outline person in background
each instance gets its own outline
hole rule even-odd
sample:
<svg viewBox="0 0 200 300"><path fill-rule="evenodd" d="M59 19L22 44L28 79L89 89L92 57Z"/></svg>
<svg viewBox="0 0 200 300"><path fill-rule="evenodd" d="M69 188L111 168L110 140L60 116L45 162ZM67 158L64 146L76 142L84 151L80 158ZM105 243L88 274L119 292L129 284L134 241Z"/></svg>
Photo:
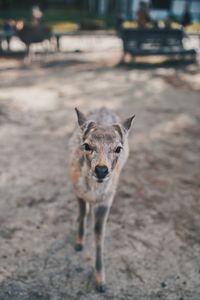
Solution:
<svg viewBox="0 0 200 300"><path fill-rule="evenodd" d="M116 15L116 21L115 19L116 23L116 29L120 36L120 33L123 28L123 23L125 19L125 15L121 13L120 13Z"/></svg>
<svg viewBox="0 0 200 300"><path fill-rule="evenodd" d="M182 18L181 22L182 26L186 27L187 26L191 24L192 23L192 19L190 9L190 5L188 1L185 6L185 7Z"/></svg>
<svg viewBox="0 0 200 300"><path fill-rule="evenodd" d="M149 20L150 20L149 9L148 4L146 2L142 1L141 1L139 5L139 8L137 12L138 20L138 26L144 28L146 27Z"/></svg>
<svg viewBox="0 0 200 300"><path fill-rule="evenodd" d="M39 6L33 6L32 9L32 24L36 26L37 26L41 24L41 20L43 16L43 12L41 10Z"/></svg>
<svg viewBox="0 0 200 300"><path fill-rule="evenodd" d="M14 30L15 24L13 20L6 20L3 25L3 31L5 35L5 39L7 43L7 50L10 50L10 41L12 36L14 32Z"/></svg>

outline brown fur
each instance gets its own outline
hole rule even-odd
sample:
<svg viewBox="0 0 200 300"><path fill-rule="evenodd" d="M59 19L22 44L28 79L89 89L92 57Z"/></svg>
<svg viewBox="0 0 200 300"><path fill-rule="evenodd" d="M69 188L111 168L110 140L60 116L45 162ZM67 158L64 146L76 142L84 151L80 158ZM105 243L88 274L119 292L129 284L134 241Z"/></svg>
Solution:
<svg viewBox="0 0 200 300"><path fill-rule="evenodd" d="M129 153L127 136L133 117L121 122L118 116L103 107L102 109L94 111L87 116L76 109L79 127L75 131L70 142L70 173L75 192L79 201L79 227L75 246L76 250L82 250L83 247L86 218L86 206L90 204L94 212L95 219L94 222L94 227L96 246L96 255L95 274L97 289L100 293L104 291L105 278L103 260L103 249L105 228L110 208L112 204L120 174L122 168L127 159ZM105 177L101 178L97 171L98 167L107 169Z"/></svg>

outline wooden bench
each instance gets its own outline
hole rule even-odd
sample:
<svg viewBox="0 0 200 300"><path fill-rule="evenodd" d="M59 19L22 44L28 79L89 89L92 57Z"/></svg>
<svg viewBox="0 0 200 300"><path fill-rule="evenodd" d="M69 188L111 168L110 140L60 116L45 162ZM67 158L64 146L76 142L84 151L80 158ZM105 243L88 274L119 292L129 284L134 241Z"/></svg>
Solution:
<svg viewBox="0 0 200 300"><path fill-rule="evenodd" d="M42 42L44 33L39 32L39 35L35 30L31 36L30 33L27 36L27 25L24 31L18 33L14 31L11 33L9 33L9 34L2 31L0 31L0 51L3 49L2 45L5 40L7 42L8 50L10 49L10 42L12 37L17 37L27 45L29 45L32 43L38 43ZM80 34L79 31L72 31L68 32L45 32L45 34L47 37L47 39L54 38L55 37L57 50L60 50L60 39L64 36L71 36ZM31 42L30 40L31 37Z"/></svg>
<svg viewBox="0 0 200 300"><path fill-rule="evenodd" d="M35 26L27 24L20 30L16 31L17 36L19 37L22 42L26 45L27 49L29 49L30 45L36 43L41 43L46 40L51 40L52 34L51 29L47 26L42 26L44 25L39 26Z"/></svg>
<svg viewBox="0 0 200 300"><path fill-rule="evenodd" d="M52 36L53 36L50 28L46 26L35 27L35 26L30 25L26 25L20 30L13 30L12 32L8 33L7 33L3 31L0 32L0 50L3 51L2 48L3 48L2 45L5 40L7 43L7 50L10 50L10 42L13 36L14 37L18 37L26 46L28 50L30 46L30 45L34 43L41 43L45 40L50 40Z"/></svg>
<svg viewBox="0 0 200 300"><path fill-rule="evenodd" d="M177 55L181 57L189 56L193 59L196 59L196 51L193 49L185 49L183 44L183 40L186 36L183 30L177 29L171 29L167 28L163 29L153 28L147 29L139 28L137 29L123 29L120 35L122 39L123 43L124 55L124 59L126 54L130 54L132 56L143 56L156 55L175 56Z"/></svg>

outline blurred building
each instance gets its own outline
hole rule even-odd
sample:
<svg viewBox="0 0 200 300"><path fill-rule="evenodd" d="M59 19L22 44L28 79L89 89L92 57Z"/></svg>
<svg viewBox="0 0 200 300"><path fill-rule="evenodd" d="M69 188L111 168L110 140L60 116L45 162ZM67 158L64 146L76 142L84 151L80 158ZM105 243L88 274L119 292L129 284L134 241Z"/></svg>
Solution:
<svg viewBox="0 0 200 300"><path fill-rule="evenodd" d="M49 0L53 2L61 1L65 1L65 3L76 4L78 3L84 8L102 15L110 13L115 14L120 14L125 16L129 19L137 19L137 11L141 0ZM190 2L190 9L193 21L200 21L200 0L142 0L149 3L150 9L152 19L164 19L170 15L174 15L177 19L181 19L185 6L186 2Z"/></svg>
<svg viewBox="0 0 200 300"><path fill-rule="evenodd" d="M115 14L120 14L125 16L130 19L137 19L137 11L141 0L63 0L67 3L82 3L82 7L94 12L101 14L101 15L110 13ZM189 2L190 4L190 10L192 17L193 22L200 21L200 0L142 0L149 3L151 15L153 19L164 19L170 15L174 15L177 19L181 19L186 3ZM55 1L57 0L50 0Z"/></svg>
<svg viewBox="0 0 200 300"><path fill-rule="evenodd" d="M66 5L66 6L71 5L102 15L110 14L117 15L122 15L128 19L136 19L138 10L139 4L141 0L0 0L0 9L6 9L12 5L19 7L24 5L28 6L29 5L31 6L36 3L43 8L49 5L61 6ZM143 0L143 2L149 3L151 15L152 19L164 19L169 16L173 15L179 20L181 19L186 3L190 3L190 10L192 17L192 21L196 22L200 21L200 0Z"/></svg>
<svg viewBox="0 0 200 300"><path fill-rule="evenodd" d="M180 18L182 16L186 2L190 3L191 6L190 9L193 21L196 22L200 21L200 0L192 0L188 1L184 0L174 0L172 4L172 12L177 16Z"/></svg>
<svg viewBox="0 0 200 300"><path fill-rule="evenodd" d="M172 15L179 20L180 20L183 14L186 3L190 3L190 10L192 17L192 21L196 22L200 21L200 0L143 0L143 2L145 2L149 3L150 9L150 11L152 19L164 19L168 17L170 15ZM119 0L120 4L120 8L122 12L126 14L126 17L132 19L136 19L137 17L137 11L141 0Z"/></svg>

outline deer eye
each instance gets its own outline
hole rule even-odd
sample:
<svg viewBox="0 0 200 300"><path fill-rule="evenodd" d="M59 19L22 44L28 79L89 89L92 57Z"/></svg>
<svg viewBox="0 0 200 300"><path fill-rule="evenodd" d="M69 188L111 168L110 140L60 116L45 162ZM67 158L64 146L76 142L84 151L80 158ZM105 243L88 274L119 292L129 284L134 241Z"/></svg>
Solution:
<svg viewBox="0 0 200 300"><path fill-rule="evenodd" d="M119 146L114 150L116 151L114 152L119 154L121 152L122 148L123 147Z"/></svg>
<svg viewBox="0 0 200 300"><path fill-rule="evenodd" d="M83 149L86 151L92 151L92 148L89 144L85 143L83 145Z"/></svg>

